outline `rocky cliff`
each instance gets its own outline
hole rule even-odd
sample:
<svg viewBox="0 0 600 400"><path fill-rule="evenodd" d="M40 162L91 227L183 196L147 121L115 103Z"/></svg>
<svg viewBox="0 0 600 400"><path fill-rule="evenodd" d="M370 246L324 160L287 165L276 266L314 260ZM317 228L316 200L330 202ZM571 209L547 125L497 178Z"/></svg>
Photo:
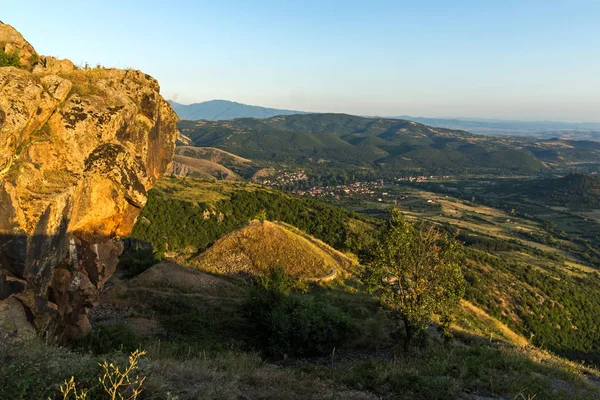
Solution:
<svg viewBox="0 0 600 400"><path fill-rule="evenodd" d="M66 338L80 337L90 330L86 312L98 302L102 286L114 271L122 248L121 237L128 235L140 210L146 202L146 194L171 162L178 133L176 126L177 117L167 102L160 96L158 81L140 71L98 68L88 69L77 68L70 61L41 56L10 26L0 22L0 51L19 55L20 67L0 67L0 302L0 312L21 307L37 330L54 330Z"/></svg>

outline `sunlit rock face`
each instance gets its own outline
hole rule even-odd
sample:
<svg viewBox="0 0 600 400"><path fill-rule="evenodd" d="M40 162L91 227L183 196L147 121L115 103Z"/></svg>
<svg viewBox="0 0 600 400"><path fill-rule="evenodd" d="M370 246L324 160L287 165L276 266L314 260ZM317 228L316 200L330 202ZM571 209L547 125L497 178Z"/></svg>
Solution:
<svg viewBox="0 0 600 400"><path fill-rule="evenodd" d="M147 193L171 162L178 133L176 126L177 116L159 93L159 85L155 79L139 71L97 68L83 69L75 67L70 61L41 56L10 26L0 22L0 48L7 52L19 51L21 67L0 67L0 301L10 301L11 311L15 309L15 299L19 301L30 322L39 330L51 329L66 339L80 337L90 330L87 311L98 302L102 286L113 273L122 250L121 237L128 235L146 199Z"/></svg>

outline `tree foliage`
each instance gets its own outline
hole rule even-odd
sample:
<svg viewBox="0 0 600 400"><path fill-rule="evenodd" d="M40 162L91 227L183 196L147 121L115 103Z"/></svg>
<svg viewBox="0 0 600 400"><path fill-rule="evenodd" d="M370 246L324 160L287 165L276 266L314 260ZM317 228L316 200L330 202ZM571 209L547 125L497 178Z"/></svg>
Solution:
<svg viewBox="0 0 600 400"><path fill-rule="evenodd" d="M410 342L416 330L423 327L430 322L433 314L441 315L443 321L448 321L464 292L465 285L461 267L462 253L459 243L432 226L416 225L406 220L398 209L393 209L390 222L383 229L381 238L374 250L372 259L367 268L371 289L379 296L380 302L392 312L397 319L403 322L406 335L405 350L409 348Z"/></svg>
<svg viewBox="0 0 600 400"><path fill-rule="evenodd" d="M433 128L407 120L366 118L340 114L310 114L306 115L291 115L267 119L242 118L228 121L207 121L200 125L193 121L179 121L178 128L198 147L216 147L265 165L294 165L304 168L310 177L320 175L320 183L349 180L351 175L360 175L367 170L375 173L380 178L423 173L437 175L473 173L503 174L508 173L534 173L544 169L543 158L538 159L531 152L491 137L482 140L472 141L468 133L441 128Z"/></svg>
<svg viewBox="0 0 600 400"><path fill-rule="evenodd" d="M349 225L350 219L363 218L354 213L310 199L294 196L281 192L242 185L226 194L227 198L213 203L200 201L196 203L172 198L172 193L155 189L150 191L148 201L141 214L140 218L134 228L131 236L151 243L156 251L176 251L190 247L201 251L224 235L242 227L253 219L280 221L290 224L314 236L335 248L360 252L361 241L345 241L354 231ZM189 180L189 184L201 189L206 182Z"/></svg>
<svg viewBox="0 0 600 400"><path fill-rule="evenodd" d="M358 328L351 318L339 309L325 301L317 301L316 297L293 293L294 280L280 267L272 267L266 275L257 277L250 297L245 306L245 314L249 322L255 345L263 351L266 356L281 357L286 355L299 356L310 356L328 354L335 348L342 346L358 335Z"/></svg>

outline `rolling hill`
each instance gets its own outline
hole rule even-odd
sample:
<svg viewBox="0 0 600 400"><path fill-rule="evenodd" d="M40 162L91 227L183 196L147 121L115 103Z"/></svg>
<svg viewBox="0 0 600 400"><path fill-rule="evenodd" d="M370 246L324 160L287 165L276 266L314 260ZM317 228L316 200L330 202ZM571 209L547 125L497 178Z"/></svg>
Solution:
<svg viewBox="0 0 600 400"><path fill-rule="evenodd" d="M478 134L495 135L520 135L548 139L559 137L578 139L587 139L596 140L600 139L600 123L574 123L554 121L530 121L458 118L438 118L416 117L403 115L394 118L405 119L429 125L452 129L465 130Z"/></svg>
<svg viewBox="0 0 600 400"><path fill-rule="evenodd" d="M195 158L200 158L226 166L231 167L239 166L251 163L251 160L240 157L236 155L216 148L206 147L198 148L200 147L186 146L178 146L175 151L178 154Z"/></svg>
<svg viewBox="0 0 600 400"><path fill-rule="evenodd" d="M457 130L465 130L476 134L493 135L521 135L540 139L565 138L576 140L600 140L600 122L577 123L554 121L528 121L473 118L443 118L417 117L405 115L386 117L387 118L407 120L438 127ZM250 105L224 100L213 100L204 102L186 105L171 101L170 102L174 110L182 120L228 120L238 118L268 118L281 115L306 114L304 111L277 109Z"/></svg>
<svg viewBox="0 0 600 400"><path fill-rule="evenodd" d="M223 237L197 257L190 261L190 265L194 266L202 270L229 275L265 273L272 266L277 265L284 268L287 273L295 277L316 280L327 280L335 278L340 272L353 266L355 262L322 242L288 225L282 223L265 221L252 221L250 224Z"/></svg>
<svg viewBox="0 0 600 400"><path fill-rule="evenodd" d="M500 188L511 195L519 196L523 194L533 200L543 199L546 203L573 209L596 209L600 208L600 177L580 174L572 174L559 178L552 178L529 181L512 187L504 187Z"/></svg>
<svg viewBox="0 0 600 400"><path fill-rule="evenodd" d="M353 173L371 170L381 177L411 172L438 174L490 173L495 174L518 173L532 174L553 168L570 168L583 165L598 165L600 161L600 143L555 139L542 141L524 138L480 136L465 131L437 128L405 120L378 118L365 118L342 114L308 114L281 116L265 119L242 118L229 121L180 121L179 128L195 146L213 146L249 158L255 161L295 165L322 171L331 168Z"/></svg>
<svg viewBox="0 0 600 400"><path fill-rule="evenodd" d="M268 118L279 115L300 114L305 113L301 111L286 110L255 106L248 105L230 101L222 100L213 100L187 105L177 103L173 101L169 101L174 110L182 120L228 120L238 118Z"/></svg>
<svg viewBox="0 0 600 400"><path fill-rule="evenodd" d="M236 173L217 163L202 159L175 154L174 156L172 164L167 172L177 176L202 178L203 179L210 179L233 180L233 181L242 180Z"/></svg>
<svg viewBox="0 0 600 400"><path fill-rule="evenodd" d="M516 147L506 140L479 136L466 132L432 127L405 120L383 119L372 119L340 114L311 114L274 117L269 119L239 119L225 122L193 121L182 121L179 125L180 130L197 146L210 146L217 147L254 160L289 163L307 166L319 164L323 167L358 168L382 168L388 171L461 171L474 169L488 171L515 171L536 172L546 169L545 165L529 151Z"/></svg>
<svg viewBox="0 0 600 400"><path fill-rule="evenodd" d="M252 176L258 168L249 160L216 148L204 147L180 146L176 148L173 162L168 172L173 175L187 177L192 177L206 179L212 179L238 181L246 179Z"/></svg>
<svg viewBox="0 0 600 400"><path fill-rule="evenodd" d="M149 192L149 199L133 230L132 237L149 242L159 251L175 251L192 254L197 254L223 236L246 226L248 222L258 218L284 222L297 228L336 248L345 248L348 237L352 235L360 235L367 219L355 213L310 199L248 183L220 181L208 181L191 178L184 179L173 176L159 181L154 189Z"/></svg>

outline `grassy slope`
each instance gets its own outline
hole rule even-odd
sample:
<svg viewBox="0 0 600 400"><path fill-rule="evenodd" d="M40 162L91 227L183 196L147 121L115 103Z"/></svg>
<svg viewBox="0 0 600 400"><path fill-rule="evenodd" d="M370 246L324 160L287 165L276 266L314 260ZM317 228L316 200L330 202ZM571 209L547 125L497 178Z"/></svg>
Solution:
<svg viewBox="0 0 600 400"><path fill-rule="evenodd" d="M248 286L244 281L211 274L169 263L160 263L133 279L124 281L114 279L102 305L96 312L95 325L112 324L117 320L138 329L137 338L124 346L141 347L148 351L139 373L148 376L145 395L167 399L167 393L180 399L225 399L252 398L281 399L305 398L320 399L470 399L475 395L493 398L590 399L598 398L600 391L592 378L600 372L564 360L528 345L517 335L481 310L464 303L455 325L455 340L445 343L434 338L429 344L406 355L392 352L393 340L386 329L385 314L378 311L377 303L361 295L322 287L314 289L308 296L335 297L364 328L360 342L350 349L337 349L336 356L295 362L270 363L262 361L254 352L238 350L244 339L245 325L238 308L247 295ZM11 340L2 340L0 346L0 398L45 398L56 393L59 383L73 375L87 387L95 387L99 360L108 358L122 364L125 356L117 352L97 356L77 353L35 340L18 343ZM161 330L143 331L149 320L157 322ZM15 385L15 380L28 386Z"/></svg>
<svg viewBox="0 0 600 400"><path fill-rule="evenodd" d="M251 163L251 160L244 158L217 148L211 147L178 146L175 150L176 154L184 155L192 157L205 159L209 161L226 165L241 165Z"/></svg>
<svg viewBox="0 0 600 400"><path fill-rule="evenodd" d="M528 202L518 196L514 198L496 190L499 182L457 182L445 181L439 184L423 184L412 186L396 185L382 189L391 193L391 199L397 199L397 205L409 218L434 222L443 226L452 232L460 232L459 239L466 243L470 263L465 272L469 282L466 298L538 345L573 359L599 363L600 326L596 317L600 311L600 278L596 256L600 217L592 210L573 212L565 209L555 210L542 204ZM355 210L372 204L354 204ZM379 203L376 207L389 207L392 205ZM516 187L514 182L505 186ZM442 193L434 192L443 188Z"/></svg>
<svg viewBox="0 0 600 400"><path fill-rule="evenodd" d="M337 259L331 255L336 251L323 243L312 241L281 224L266 221L262 222L254 221L247 226L231 233L220 239L203 253L189 263L203 270L227 274L263 272L271 266L280 264L291 276L306 278L320 278L345 269L353 265L353 261L340 254Z"/></svg>
<svg viewBox="0 0 600 400"><path fill-rule="evenodd" d="M173 177L160 180L150 193L148 202L133 230L133 236L150 242L158 249L180 250L189 249L192 253L202 250L222 236L244 226L264 211L268 220L283 221L311 234L330 245L338 247L343 244L348 233L352 231L350 221L360 217L345 210L305 198L247 183L233 182L211 182L194 179L184 179Z"/></svg>
<svg viewBox="0 0 600 400"><path fill-rule="evenodd" d="M190 157L179 155L175 155L173 161L177 164L186 166L185 174L176 172L176 175L188 176L206 179L217 179L238 181L243 179L241 177L231 170L215 162L207 160Z"/></svg>
<svg viewBox="0 0 600 400"><path fill-rule="evenodd" d="M230 177L240 180L240 177L247 178L251 177L254 172L257 168L251 160L243 158L231 153L216 148L210 147L178 146L175 150L175 160L196 169L198 177L203 177L202 172L212 178L223 179Z"/></svg>

